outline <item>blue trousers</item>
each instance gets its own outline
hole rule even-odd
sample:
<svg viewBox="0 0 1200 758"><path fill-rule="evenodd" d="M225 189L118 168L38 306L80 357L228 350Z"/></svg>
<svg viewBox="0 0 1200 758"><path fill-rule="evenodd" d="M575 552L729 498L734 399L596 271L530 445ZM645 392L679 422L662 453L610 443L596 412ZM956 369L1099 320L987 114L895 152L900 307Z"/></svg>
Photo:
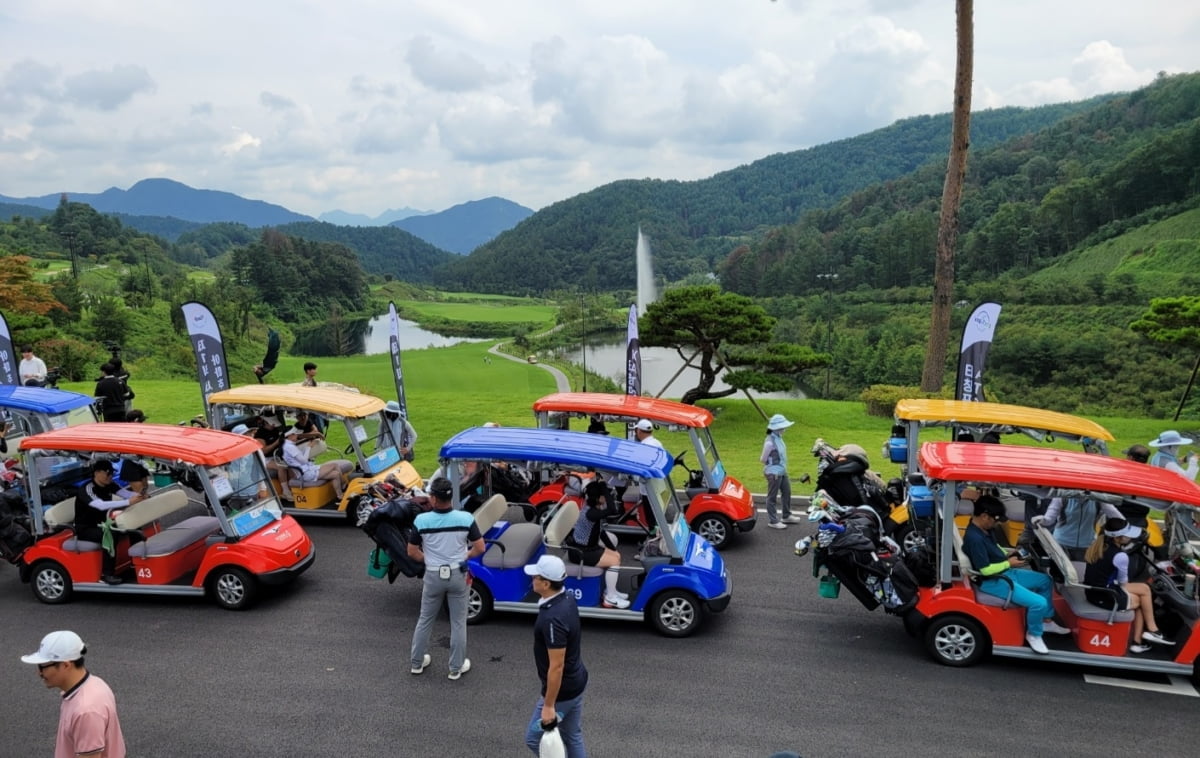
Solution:
<svg viewBox="0 0 1200 758"><path fill-rule="evenodd" d="M555 705L556 712L560 715L558 728L566 749L567 758L586 758L582 727L583 693L576 697L568 700L558 700ZM526 732L525 743L535 755L539 755L539 747L542 734L541 721L541 712L545 701L543 696L539 696L534 707L532 717Z"/></svg>
<svg viewBox="0 0 1200 758"><path fill-rule="evenodd" d="M1012 604L1026 608L1026 621L1027 633L1034 636L1043 636L1043 621L1053 617L1052 588L1052 581L1049 576L1043 573L1023 568L1012 568L1002 573L1013 581ZM999 579L984 579L979 586L980 590L987 594L1003 598L1008 596L1009 586L1006 581Z"/></svg>

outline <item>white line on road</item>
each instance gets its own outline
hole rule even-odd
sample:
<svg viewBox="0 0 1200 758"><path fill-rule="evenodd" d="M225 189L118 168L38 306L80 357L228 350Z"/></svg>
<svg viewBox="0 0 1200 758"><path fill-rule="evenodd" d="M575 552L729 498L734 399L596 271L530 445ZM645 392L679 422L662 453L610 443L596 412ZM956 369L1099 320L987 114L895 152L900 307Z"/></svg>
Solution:
<svg viewBox="0 0 1200 758"><path fill-rule="evenodd" d="M1168 676L1170 684L1157 683L1096 675L1085 674L1084 678L1086 683L1118 687L1192 697L1200 697L1200 693L1186 678L1178 676Z"/></svg>

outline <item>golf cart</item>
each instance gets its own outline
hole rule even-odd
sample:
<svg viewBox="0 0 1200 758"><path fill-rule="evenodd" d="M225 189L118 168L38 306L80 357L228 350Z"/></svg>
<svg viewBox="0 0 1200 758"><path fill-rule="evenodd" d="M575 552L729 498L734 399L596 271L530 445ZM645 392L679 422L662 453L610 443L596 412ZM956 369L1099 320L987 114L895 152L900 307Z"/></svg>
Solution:
<svg viewBox="0 0 1200 758"><path fill-rule="evenodd" d="M48 605L67 602L74 592L192 596L211 595L220 606L238 611L252 604L261 586L289 583L312 564L315 554L310 538L292 518L283 514L270 486L259 444L248 438L219 431L142 423L138 424L93 424L63 428L26 437L19 443L27 471L29 517L35 542L18 557L21 579L30 583L35 597ZM91 477L91 465L100 459L119 464L133 460L155 473L154 480L161 485L145 499L120 511L109 524L120 584L101 582L101 544L74 537L76 495L79 483ZM57 502L46 502L45 495L70 486L71 495ZM143 539L133 543L121 533L137 531Z"/></svg>
<svg viewBox="0 0 1200 758"><path fill-rule="evenodd" d="M665 432L687 434L687 444L697 457L696 470L688 470L684 511L691 528L718 549L724 548L738 533L752 531L757 521L750 491L726 472L711 433L712 413L705 409L668 400L639 396L596 393L556 393L541 398L532 405L540 428L564 428L571 418L618 424L618 436L624 436L625 427L647 418ZM627 531L641 532L645 525L640 510L634 507L624 525ZM555 491L548 490L535 497L534 506L558 500ZM675 464L685 469L686 449L676 457ZM669 435L660 441L669 446L678 438Z"/></svg>
<svg viewBox="0 0 1200 758"><path fill-rule="evenodd" d="M80 424L98 422L98 417L95 408L96 398L69 391L39 387L4 385L0 387L0 420L7 421L4 438L9 451L15 454L22 438L29 435Z"/></svg>
<svg viewBox="0 0 1200 758"><path fill-rule="evenodd" d="M334 439L347 441L341 453L353 459L355 467L340 499L336 498L333 487L328 481L303 487L297 479L290 480L294 503L284 509L290 514L347 518L353 524L363 522L374 504L367 491L371 484L394 478L406 488L421 485L421 478L412 465L402 459L392 428L383 415L384 401L373 396L342 389L285 385L248 385L214 393L208 396L210 420L214 428L229 430L240 424L256 421L266 415L282 425L284 409L303 410L320 415L328 423L327 432Z"/></svg>
<svg viewBox="0 0 1200 758"><path fill-rule="evenodd" d="M699 627L706 612L722 612L731 600L731 584L722 558L708 541L690 530L669 476L674 462L661 448L612 437L551 429L485 428L467 429L444 443L439 459L452 482L461 481L461 470L469 466L506 462L547 469L576 471L585 479L597 471L614 472L633 478L641 487L661 536L654 555L648 550L620 567L619 587L630 596L628 609L605 607L602 602L603 569L571 561L579 557L565 543L581 511L572 500L557 504L543 524L507 518L513 510L501 495L491 496L473 515L488 547L484 554L469 561L471 576L468 623L480 623L495 610L537 614L539 600L522 568L547 552L562 556L567 566L566 590L574 595L582 617L647 621L665 636L687 637Z"/></svg>

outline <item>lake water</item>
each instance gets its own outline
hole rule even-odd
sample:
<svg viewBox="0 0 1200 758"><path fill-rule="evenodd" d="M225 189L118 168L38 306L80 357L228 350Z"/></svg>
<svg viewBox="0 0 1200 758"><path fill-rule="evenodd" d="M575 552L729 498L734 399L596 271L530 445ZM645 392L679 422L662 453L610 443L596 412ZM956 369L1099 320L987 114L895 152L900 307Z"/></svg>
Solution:
<svg viewBox="0 0 1200 758"><path fill-rule="evenodd" d="M482 339L457 336L446 336L423 329L414 322L401 319L399 323L399 339L401 350L418 349L433 347L445 347L467 342L487 341ZM390 332L388 314L374 317L368 322L363 342L364 347L363 352L368 355L388 353Z"/></svg>

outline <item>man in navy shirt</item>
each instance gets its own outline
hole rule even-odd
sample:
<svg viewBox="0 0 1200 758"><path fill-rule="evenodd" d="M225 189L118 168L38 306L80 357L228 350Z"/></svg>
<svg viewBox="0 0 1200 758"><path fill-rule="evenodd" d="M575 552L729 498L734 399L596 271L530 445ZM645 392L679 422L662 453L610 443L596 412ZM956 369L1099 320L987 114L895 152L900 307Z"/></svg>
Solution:
<svg viewBox="0 0 1200 758"><path fill-rule="evenodd" d="M536 564L524 566L525 573L533 577L532 588L539 596L539 610L534 631L534 657L542 688L526 732L526 744L537 756L543 731L557 723L568 758L586 758L581 724L584 691L588 680L588 674L581 657L581 624L574 596L564 591L565 565L559 557L544 554Z"/></svg>

